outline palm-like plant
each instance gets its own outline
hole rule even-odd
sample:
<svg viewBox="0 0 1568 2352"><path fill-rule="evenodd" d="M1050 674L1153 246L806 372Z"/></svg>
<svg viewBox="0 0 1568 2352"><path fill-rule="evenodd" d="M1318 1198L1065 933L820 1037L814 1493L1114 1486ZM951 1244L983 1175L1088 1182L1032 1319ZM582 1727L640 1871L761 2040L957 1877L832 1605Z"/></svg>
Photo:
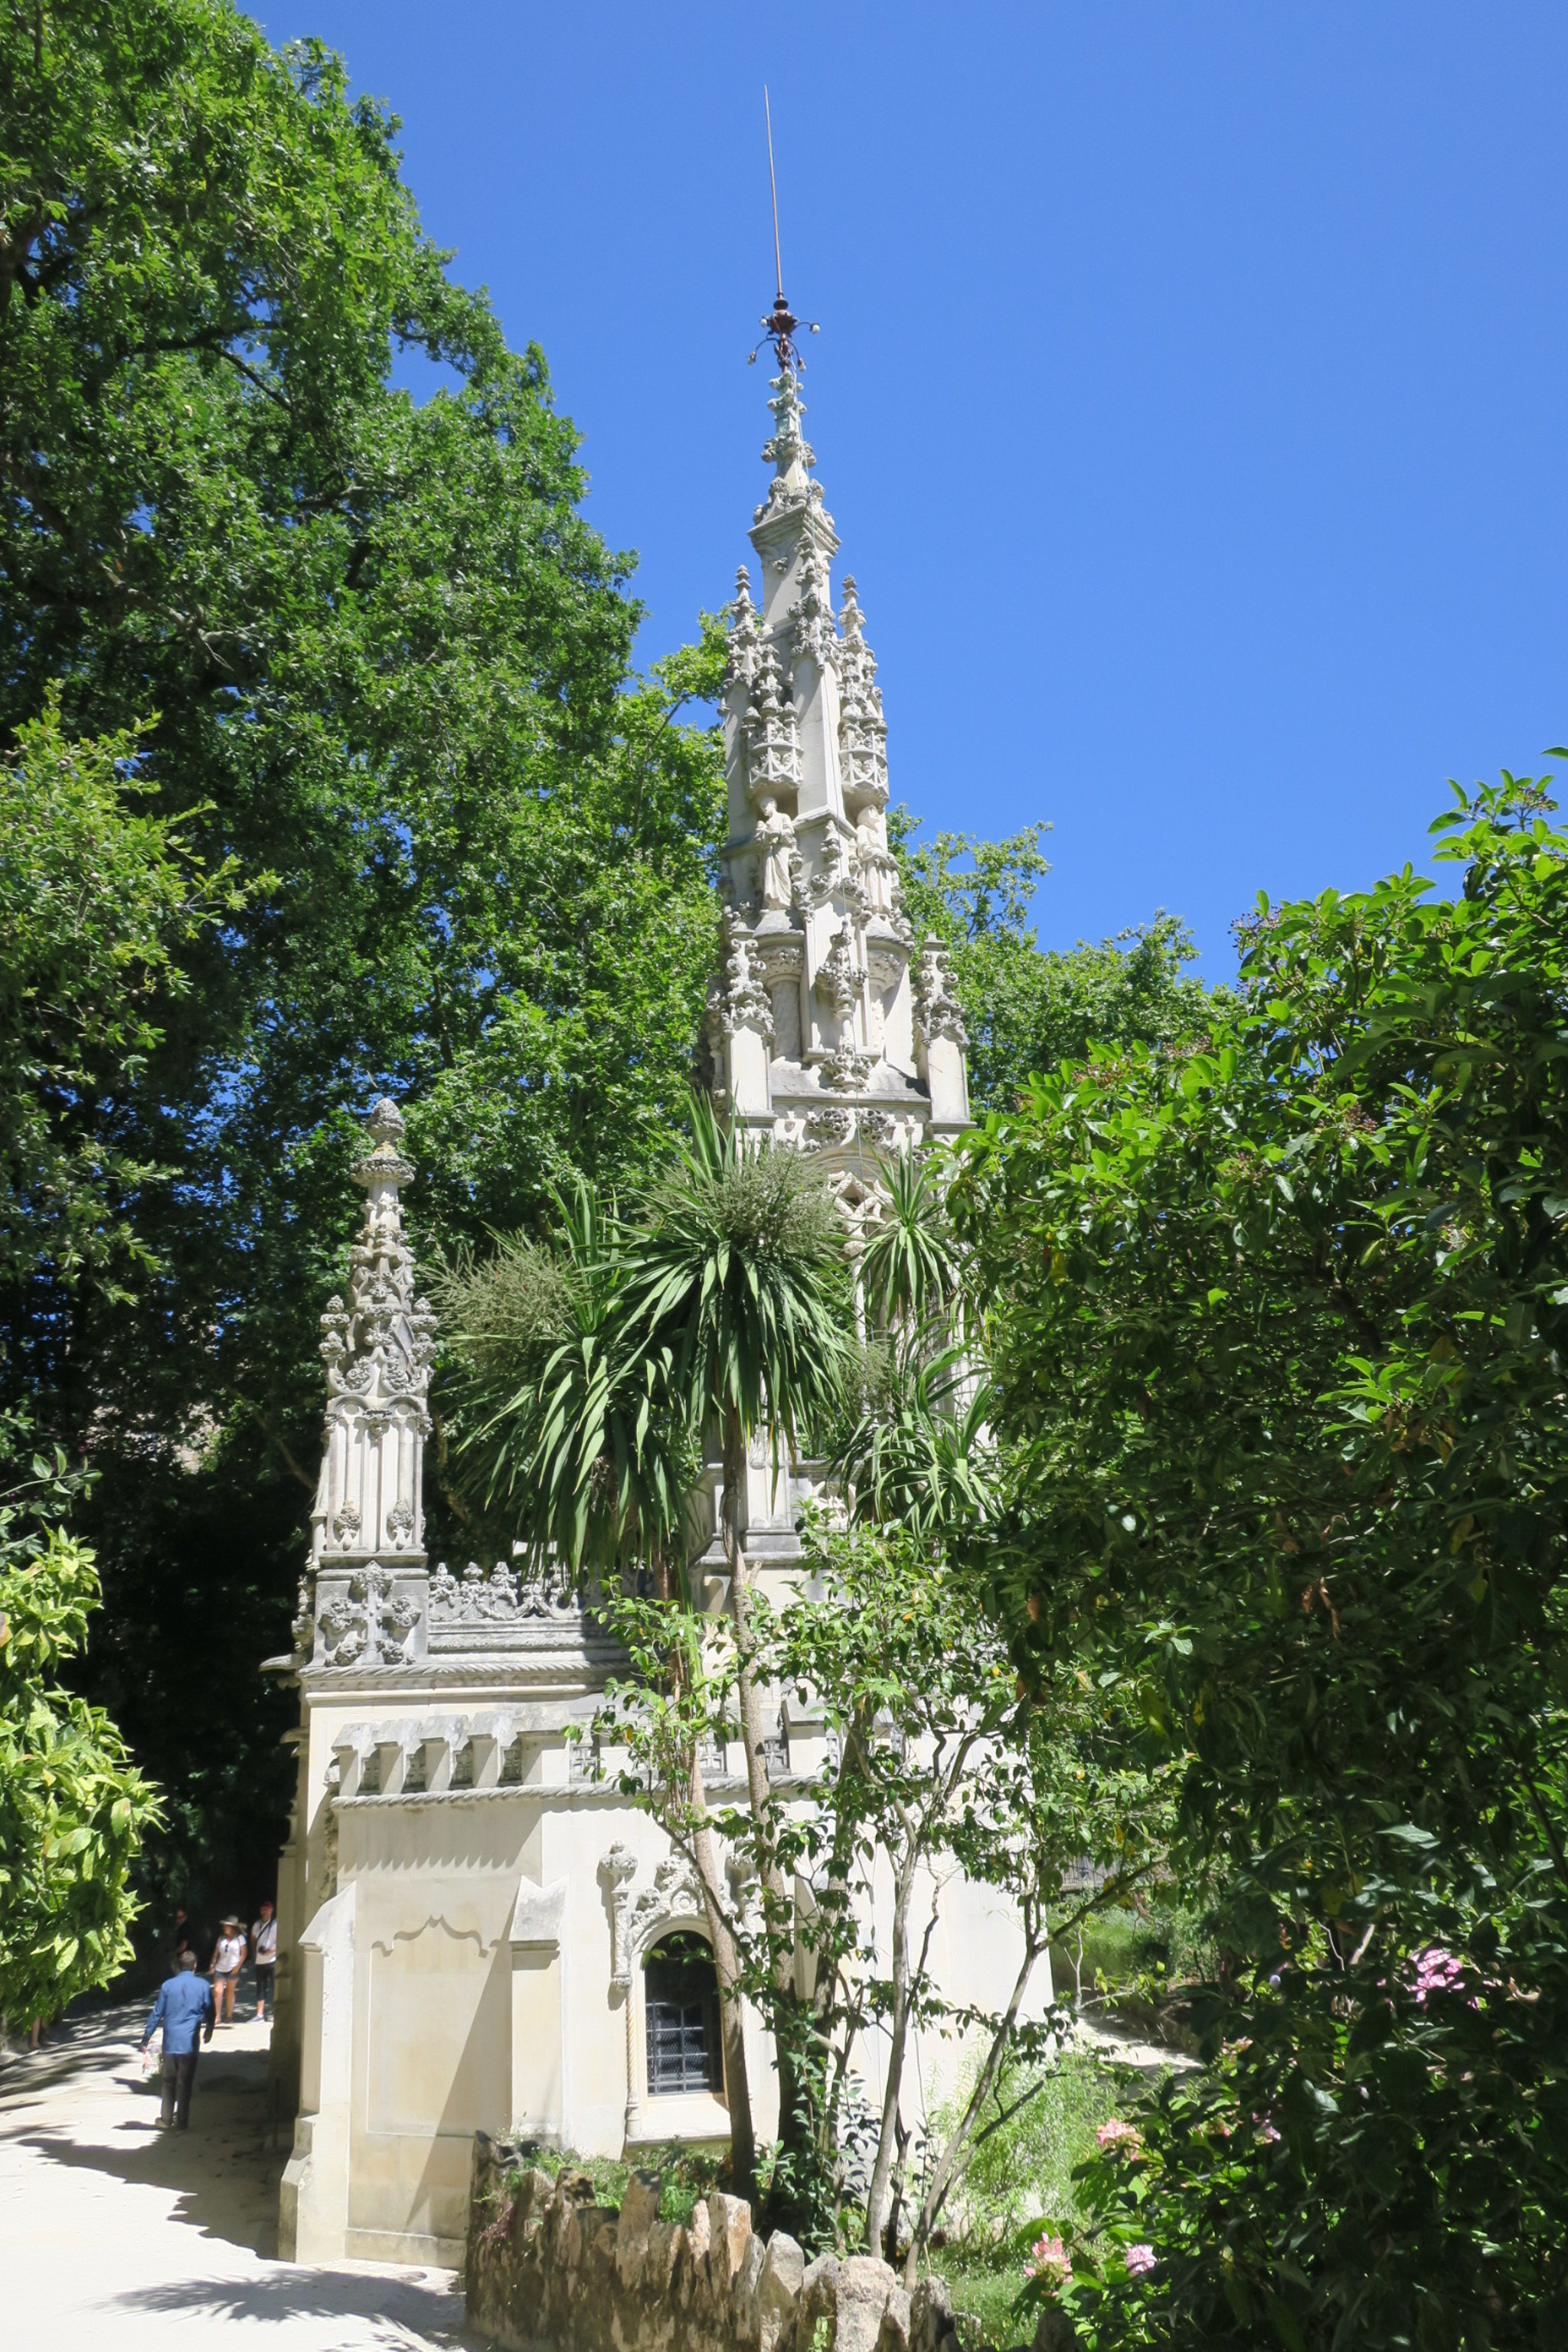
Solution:
<svg viewBox="0 0 1568 2352"><path fill-rule="evenodd" d="M700 1444L684 1397L672 1387L673 1354L634 1309L627 1281L627 1237L612 1203L582 1181L568 1196L556 1195L560 1229L549 1244L519 1235L500 1238L491 1260L437 1269L430 1283L446 1331L453 1412L451 1450L486 1516L514 1527L540 1568L552 1555L572 1573L647 1563L662 1602L686 1600L686 1528L701 1467ZM754 2183L755 2152L734 1940L724 1910L696 1741L682 1759L721 1999L725 2068L731 2111L732 2177L743 2195ZM690 1626L677 1626L665 1664L673 1682L692 1672Z"/></svg>
<svg viewBox="0 0 1568 2352"><path fill-rule="evenodd" d="M536 1567L552 1556L574 1574L584 1568L610 1569L664 1551L679 1533L697 1468L684 1415L671 1405L668 1353L634 1344L626 1293L626 1236L612 1202L581 1179L569 1193L553 1195L560 1223L553 1237L542 1243L522 1234L500 1237L491 1259L436 1269L431 1284L452 1364L447 1388L451 1446L483 1516L525 1544Z"/></svg>
<svg viewBox="0 0 1568 2352"><path fill-rule="evenodd" d="M869 1228L861 1256L861 1277L867 1307L881 1328L921 1325L950 1312L963 1292L963 1252L946 1215L942 1195L929 1157L910 1150L898 1152L879 1165L879 1172L885 1198L879 1217Z"/></svg>
<svg viewBox="0 0 1568 2352"><path fill-rule="evenodd" d="M897 1521L920 1538L937 1541L962 1529L970 1531L986 1517L995 1499L994 1451L988 1430L989 1384L975 1378L967 1349L950 1343L944 1324L905 1325L868 1355L858 1412L834 1449L835 1468L842 1475L855 1522L882 1527Z"/></svg>
<svg viewBox="0 0 1568 2352"><path fill-rule="evenodd" d="M651 1345L669 1354L673 1387L686 1398L694 1423L717 1429L722 1457L721 1519L735 1644L736 1685L762 1886L778 1988L786 2009L793 1978L791 1903L773 1847L760 1694L755 1676L748 1598L749 1572L740 1532L742 1493L752 1438L767 1430L778 1458L795 1453L803 1433L833 1411L851 1348L853 1319L843 1224L819 1171L795 1151L721 1129L705 1097L693 1100L691 1143L652 1194L631 1278ZM786 2156L806 2132L792 2046L782 2032L775 2039L781 2096L781 2152Z"/></svg>
<svg viewBox="0 0 1568 2352"><path fill-rule="evenodd" d="M669 1358L671 1386L687 1400L693 1423L717 1428L722 1457L721 1521L737 1641L745 1653L748 1570L740 1537L740 1505L748 1454L755 1433L766 1427L778 1454L796 1451L801 1433L833 1408L838 1395L852 1326L842 1224L826 1184L815 1166L796 1152L721 1127L706 1097L692 1102L692 1142L648 1198L648 1225L637 1244L630 1278L650 1347ZM759 1719L746 1726L748 1772L754 1801L761 1805L767 1790ZM742 1706L757 1704L748 1678Z"/></svg>

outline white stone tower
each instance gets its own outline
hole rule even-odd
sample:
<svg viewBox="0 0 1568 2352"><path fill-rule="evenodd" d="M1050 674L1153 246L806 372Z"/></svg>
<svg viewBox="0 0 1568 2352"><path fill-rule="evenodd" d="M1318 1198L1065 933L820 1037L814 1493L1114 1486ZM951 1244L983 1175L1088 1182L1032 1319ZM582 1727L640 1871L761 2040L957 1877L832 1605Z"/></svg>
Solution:
<svg viewBox="0 0 1568 2352"><path fill-rule="evenodd" d="M722 699L730 826L724 858L724 970L710 987L705 1033L709 1084L721 1108L749 1129L848 1162L959 1131L969 1120L964 1033L938 940L916 950L887 841L888 775L881 698L852 578L844 579L841 610L834 614L829 570L839 545L803 435L799 377L788 346L773 388L773 433L762 453L775 471L749 532L762 572L758 604L742 566L731 614L730 658Z"/></svg>

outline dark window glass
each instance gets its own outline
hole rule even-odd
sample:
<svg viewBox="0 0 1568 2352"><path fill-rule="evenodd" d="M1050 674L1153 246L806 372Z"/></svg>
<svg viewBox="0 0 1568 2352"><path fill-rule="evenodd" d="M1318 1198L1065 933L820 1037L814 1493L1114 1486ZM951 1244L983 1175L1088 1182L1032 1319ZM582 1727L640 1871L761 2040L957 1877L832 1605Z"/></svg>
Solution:
<svg viewBox="0 0 1568 2352"><path fill-rule="evenodd" d="M710 1947L695 1934L667 1937L646 1958L645 1981L648 2084L650 2095L700 2091L721 2092L723 2082L717 1980Z"/></svg>

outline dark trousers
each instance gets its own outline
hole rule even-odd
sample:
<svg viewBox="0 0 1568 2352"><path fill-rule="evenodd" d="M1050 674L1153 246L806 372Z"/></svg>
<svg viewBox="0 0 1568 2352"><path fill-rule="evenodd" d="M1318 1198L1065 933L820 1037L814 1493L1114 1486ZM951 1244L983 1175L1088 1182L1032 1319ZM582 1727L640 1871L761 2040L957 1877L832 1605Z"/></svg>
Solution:
<svg viewBox="0 0 1568 2352"><path fill-rule="evenodd" d="M162 2120L165 2126L177 2119L178 2127L184 2129L189 2126L190 2111L198 2052L193 2049L186 2053L163 2056L162 2063Z"/></svg>

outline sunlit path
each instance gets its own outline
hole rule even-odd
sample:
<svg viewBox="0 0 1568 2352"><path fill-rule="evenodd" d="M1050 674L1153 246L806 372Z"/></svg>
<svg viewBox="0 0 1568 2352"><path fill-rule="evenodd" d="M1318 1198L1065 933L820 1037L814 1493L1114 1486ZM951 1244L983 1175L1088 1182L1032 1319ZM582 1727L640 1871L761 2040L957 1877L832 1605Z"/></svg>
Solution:
<svg viewBox="0 0 1568 2352"><path fill-rule="evenodd" d="M155 2084L142 2085L134 2045L144 2008L114 2010L66 2027L37 2054L0 2060L0 2240L5 2247L4 2340L14 2352L51 2352L89 2343L100 2352L132 2352L170 2340L288 2347L288 2352L363 2352L463 2345L461 2300L452 2273L348 2263L320 2269L277 2262L277 2185L287 2158L290 2126L268 2115L266 2028L250 2021L220 2029L201 2060L189 2133L157 2132Z"/></svg>

